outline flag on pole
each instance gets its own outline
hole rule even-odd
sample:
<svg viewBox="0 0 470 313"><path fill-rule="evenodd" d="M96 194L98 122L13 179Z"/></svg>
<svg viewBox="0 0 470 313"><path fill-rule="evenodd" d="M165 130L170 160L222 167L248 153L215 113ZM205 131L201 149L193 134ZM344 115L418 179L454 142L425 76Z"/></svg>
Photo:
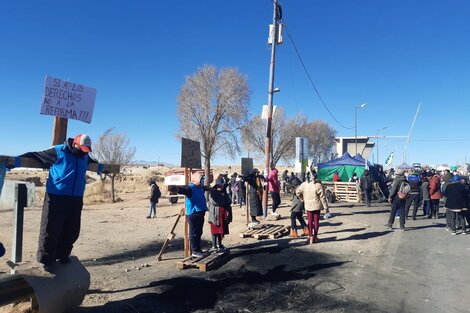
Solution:
<svg viewBox="0 0 470 313"><path fill-rule="evenodd" d="M386 158L385 165L387 165L388 166L392 164L394 155L394 152L391 152L391 153L387 159Z"/></svg>

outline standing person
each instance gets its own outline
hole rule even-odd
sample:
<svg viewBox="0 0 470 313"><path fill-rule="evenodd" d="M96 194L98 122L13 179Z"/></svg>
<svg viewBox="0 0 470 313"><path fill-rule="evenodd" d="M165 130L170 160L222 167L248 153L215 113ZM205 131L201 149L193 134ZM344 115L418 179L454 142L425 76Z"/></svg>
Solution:
<svg viewBox="0 0 470 313"><path fill-rule="evenodd" d="M225 247L223 246L222 241L225 235L229 234L229 224L232 220L232 215L231 200L224 187L224 179L217 179L214 186L209 193L209 214L208 221L210 225L212 238L212 245L211 252L221 252L225 251Z"/></svg>
<svg viewBox="0 0 470 313"><path fill-rule="evenodd" d="M284 170L281 177L281 185L283 193L286 194L286 186L288 178L288 170Z"/></svg>
<svg viewBox="0 0 470 313"><path fill-rule="evenodd" d="M431 217L431 206L429 192L429 182L428 177L424 176L423 175L422 180L421 191L423 203L423 210L429 220Z"/></svg>
<svg viewBox="0 0 470 313"><path fill-rule="evenodd" d="M296 191L296 194L299 199L304 202L305 208L307 212L308 222L308 229L309 237L308 241L310 244L319 242L318 236L320 215L320 211L328 208L328 204L326 198L324 189L322 184L320 180L313 176L313 181L309 183L308 182L304 182L300 185Z"/></svg>
<svg viewBox="0 0 470 313"><path fill-rule="evenodd" d="M355 184L358 180L358 179L357 175L354 171L350 179L349 178L349 182L354 182Z"/></svg>
<svg viewBox="0 0 470 313"><path fill-rule="evenodd" d="M437 219L439 218L439 202L442 196L441 193L440 188L441 190L441 184L439 176L435 171L433 175L430 180L429 185L429 192L431 204L431 212L432 218Z"/></svg>
<svg viewBox="0 0 470 313"><path fill-rule="evenodd" d="M271 214L279 216L279 213L276 213L276 211L279 206L281 202L280 195L280 184L277 176L279 171L275 168L273 168L270 172L268 176L268 191L270 192L272 200L272 209Z"/></svg>
<svg viewBox="0 0 470 313"><path fill-rule="evenodd" d="M189 239L193 257L201 257L205 255L201 248L201 237L203 233L204 216L207 209L207 203L204 195L204 191L210 190L200 184L204 176L197 172L191 175L191 181L188 186L169 186L169 190L186 196L185 207L185 214L186 214L189 226Z"/></svg>
<svg viewBox="0 0 470 313"><path fill-rule="evenodd" d="M291 232L290 237L296 238L298 235L297 229L296 220L298 220L303 231L303 236L308 236L308 230L307 225L303 217L303 213L305 209L304 202L300 200L296 193L297 188L301 185L301 181L296 178L291 182L293 189L292 196L291 213L290 217L291 221Z"/></svg>
<svg viewBox="0 0 470 313"><path fill-rule="evenodd" d="M359 185L361 189L364 193L365 198L367 207L371 207L371 195L373 186L372 183L372 179L368 169L366 169L361 176Z"/></svg>
<svg viewBox="0 0 470 313"><path fill-rule="evenodd" d="M240 186L239 187L240 181L239 176L235 171L233 179L232 192L233 193L232 204L237 204L241 201L240 198L239 192Z"/></svg>
<svg viewBox="0 0 470 313"><path fill-rule="evenodd" d="M416 220L416 216L419 205L420 199L421 186L422 184L421 180L418 174L417 173L413 173L410 175L408 175L407 179L411 189L409 195L406 200L405 207L405 215L407 220L409 216L409 212L411 205L413 205L413 209L412 216L413 220Z"/></svg>
<svg viewBox="0 0 470 313"><path fill-rule="evenodd" d="M237 179L238 183L238 188L239 186L238 192L239 206L241 209L243 205L246 205L246 189L244 180L242 175L238 175Z"/></svg>
<svg viewBox="0 0 470 313"><path fill-rule="evenodd" d="M251 217L251 222L249 226L253 226L259 224L259 221L255 218L263 215L262 206L259 189L258 179L259 173L258 169L254 168L246 178L245 176L245 180L248 184L248 194L249 200L248 198L250 212L249 213Z"/></svg>
<svg viewBox="0 0 470 313"><path fill-rule="evenodd" d="M152 218L152 211L153 213L153 218L156 218L156 206L161 196L161 192L159 187L153 179L149 179L150 193L150 198L149 213L147 217L146 216L147 219Z"/></svg>
<svg viewBox="0 0 470 313"><path fill-rule="evenodd" d="M405 212L406 194L404 198L401 193L406 193L405 187L408 185L405 178L403 169L398 169L390 189L390 193L388 199L391 204L391 210L389 218L388 223L385 225L387 229L391 230L394 222L397 210L399 212L400 220L400 230L405 231Z"/></svg>
<svg viewBox="0 0 470 313"><path fill-rule="evenodd" d="M229 195L232 200L232 204L236 204L237 202L236 203L237 196L238 196L236 191L234 190L234 186L236 182L236 179L238 175L235 171L231 176L229 181L230 187L230 193Z"/></svg>
<svg viewBox="0 0 470 313"><path fill-rule="evenodd" d="M465 187L460 181L460 177L456 174L449 182L445 189L444 194L446 198L445 204L447 221L448 226L451 230L453 235L457 234L459 223L462 230L462 234L467 234L466 230L465 221L465 211L467 211L469 207L469 201L468 192Z"/></svg>
<svg viewBox="0 0 470 313"><path fill-rule="evenodd" d="M26 157L32 157L44 164L50 165L49 174L46 185L46 191L41 219L40 231L37 255L37 261L43 265L45 270L50 271L53 264L58 260L63 264L70 263L70 256L73 246L80 234L81 214L86 183L86 173L89 163L96 162L88 156L92 145L90 137L85 134L79 134L74 138L69 138L62 144L56 145L50 149L39 152L31 152L21 156Z"/></svg>
<svg viewBox="0 0 470 313"><path fill-rule="evenodd" d="M341 182L341 179L338 172L336 170L333 175L333 182Z"/></svg>

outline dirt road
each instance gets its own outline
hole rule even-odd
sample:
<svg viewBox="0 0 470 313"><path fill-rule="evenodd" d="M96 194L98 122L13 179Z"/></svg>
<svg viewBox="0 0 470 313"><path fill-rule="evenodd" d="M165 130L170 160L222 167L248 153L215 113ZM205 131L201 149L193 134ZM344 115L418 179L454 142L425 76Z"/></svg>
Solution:
<svg viewBox="0 0 470 313"><path fill-rule="evenodd" d="M320 244L305 245L306 238L292 239L288 237L270 240L241 239L238 234L244 229L244 210L234 207L234 221L231 225L231 234L225 238L224 244L231 249L232 257L228 263L214 271L202 273L195 269L178 270L174 264L183 257L183 222L178 225L176 237L160 262L156 262L156 256L182 205L169 206L166 199L157 207L157 219L147 219L147 193L123 194L123 202L85 207L82 217L82 231L73 251L91 272L92 282L90 290L78 312L470 312L466 295L467 283L462 275L468 268L470 236L452 236L443 229L444 219L408 221L406 232L386 231L384 225L389 211L386 203L367 208L360 205L334 204L332 210L334 218L321 221ZM40 207L26 210L24 260L34 262L40 218ZM8 249L10 245L12 214L10 210L0 210L0 237ZM289 225L288 199L284 197L280 212L283 218L275 223ZM204 242L209 249L209 226L204 229ZM2 262L0 271L8 272L7 266Z"/></svg>

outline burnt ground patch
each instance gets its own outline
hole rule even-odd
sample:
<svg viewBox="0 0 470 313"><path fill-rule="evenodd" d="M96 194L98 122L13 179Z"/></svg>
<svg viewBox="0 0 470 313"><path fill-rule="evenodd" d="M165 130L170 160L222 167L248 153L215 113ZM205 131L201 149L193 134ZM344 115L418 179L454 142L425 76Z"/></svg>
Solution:
<svg viewBox="0 0 470 313"><path fill-rule="evenodd" d="M336 275L328 275L334 271L350 264L350 260L336 260L330 256L317 252L313 249L298 249L298 242L281 241L262 242L239 247L233 251L233 259L226 265L217 271L204 273L186 269L180 276L151 282L147 285L135 288L143 291L137 296L110 302L98 307L80 308L77 312L91 313L100 312L215 312L222 313L245 312L385 312L370 303L361 302L348 297L340 279L335 279ZM126 290L93 290L92 293L118 293Z"/></svg>

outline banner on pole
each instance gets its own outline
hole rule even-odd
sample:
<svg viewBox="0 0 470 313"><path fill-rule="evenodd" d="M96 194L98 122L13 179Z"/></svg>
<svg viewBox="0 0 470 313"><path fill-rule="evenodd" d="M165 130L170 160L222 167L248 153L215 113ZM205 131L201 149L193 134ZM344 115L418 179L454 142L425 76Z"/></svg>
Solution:
<svg viewBox="0 0 470 313"><path fill-rule="evenodd" d="M96 94L96 89L79 84L66 81L48 76L45 77L45 85L40 114L49 115L70 119L80 120L87 123L91 123L94 109Z"/></svg>

